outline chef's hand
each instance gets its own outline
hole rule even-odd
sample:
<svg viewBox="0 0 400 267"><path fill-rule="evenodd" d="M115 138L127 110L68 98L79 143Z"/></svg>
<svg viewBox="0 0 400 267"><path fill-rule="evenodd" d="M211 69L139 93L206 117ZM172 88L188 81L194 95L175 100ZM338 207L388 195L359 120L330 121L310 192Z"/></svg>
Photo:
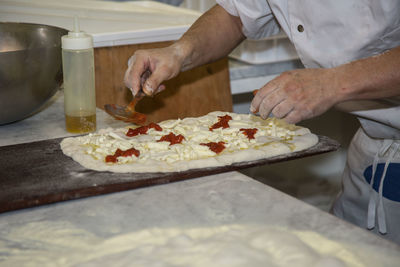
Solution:
<svg viewBox="0 0 400 267"><path fill-rule="evenodd" d="M143 50L137 50L128 62L128 68L126 71L124 79L125 85L130 88L134 96L141 94L141 87L145 94L151 96L165 90L165 85L162 84L163 81L168 80L178 75L181 69L182 63L183 62L182 53L178 45L171 45L171 46L163 48Z"/></svg>
<svg viewBox="0 0 400 267"><path fill-rule="evenodd" d="M283 119L289 123L296 123L322 114L339 101L339 97L336 91L338 78L335 69L300 69L286 72L276 78L270 81L257 92L251 104L250 110L254 113L259 112L260 116L265 120L271 112L275 117Z"/></svg>

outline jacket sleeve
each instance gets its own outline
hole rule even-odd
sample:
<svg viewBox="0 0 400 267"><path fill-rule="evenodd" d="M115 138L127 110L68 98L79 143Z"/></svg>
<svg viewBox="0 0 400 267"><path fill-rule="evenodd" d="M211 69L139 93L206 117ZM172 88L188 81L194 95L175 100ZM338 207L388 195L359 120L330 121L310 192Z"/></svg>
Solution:
<svg viewBox="0 0 400 267"><path fill-rule="evenodd" d="M237 17L240 17L243 26L242 30L244 35L249 39L261 39L279 33L280 29L279 25L273 14L269 5L266 0L217 0L217 3L222 7L230 14Z"/></svg>

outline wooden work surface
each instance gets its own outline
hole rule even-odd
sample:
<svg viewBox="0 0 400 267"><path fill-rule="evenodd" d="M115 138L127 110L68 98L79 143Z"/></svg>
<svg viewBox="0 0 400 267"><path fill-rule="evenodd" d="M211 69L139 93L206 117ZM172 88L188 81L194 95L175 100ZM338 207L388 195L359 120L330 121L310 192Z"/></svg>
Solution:
<svg viewBox="0 0 400 267"><path fill-rule="evenodd" d="M0 193L0 212L8 211L42 205L62 201L76 199L148 186L167 183L214 174L267 164L290 160L337 150L340 145L335 141L324 136L319 136L319 143L307 150L260 160L236 163L228 166L196 169L181 172L167 173L120 173L100 172L87 169L63 154L59 144L63 138L0 147Z"/></svg>

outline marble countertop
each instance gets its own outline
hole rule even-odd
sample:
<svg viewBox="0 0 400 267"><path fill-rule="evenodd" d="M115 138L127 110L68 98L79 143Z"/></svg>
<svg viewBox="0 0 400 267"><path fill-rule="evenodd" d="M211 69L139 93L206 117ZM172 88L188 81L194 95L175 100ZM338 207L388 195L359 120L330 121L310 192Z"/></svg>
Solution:
<svg viewBox="0 0 400 267"><path fill-rule="evenodd" d="M66 132L64 114L64 99L62 91L58 91L46 105L39 111L35 114L23 120L5 125L0 125L0 146L16 144L50 139L77 135ZM97 125L97 129L100 129L110 127L121 127L126 125L126 124L113 118L101 109L97 108L96 113Z"/></svg>
<svg viewBox="0 0 400 267"><path fill-rule="evenodd" d="M307 231L316 233L332 241L349 244L353 253L361 253L357 248L363 245L374 251L379 259L400 257L400 247L369 232L349 224L331 215L237 172L229 172L185 181L93 197L22 210L0 214L0 265L10 259L29 262L33 259L50 260L44 256L36 253L58 248L57 238L79 242L86 242L89 235L99 242L106 242L130 233L152 228L169 228L180 229L188 227L201 227L206 229L219 226L236 225L258 225L288 229L292 231ZM0 126L0 146L29 142L66 136L70 136L64 129L63 96L61 92L54 97L49 105L36 115L16 123ZM106 127L118 127L125 124L113 119L102 110L98 110L97 115L98 129ZM102 256L116 264L124 265L120 255L130 255L131 251L128 249L122 253ZM50 244L43 241L46 236L54 233L54 226L59 233ZM69 255L62 249L53 251L58 258L62 255L67 261ZM252 259L247 259L251 267Z"/></svg>
<svg viewBox="0 0 400 267"><path fill-rule="evenodd" d="M178 249L182 256L193 251L186 251L192 246L190 237L183 234L172 240L164 240L160 236L170 235L184 229L202 229L201 235L205 231L216 231L222 227L240 226L247 231L256 228L290 232L310 233L321 236L317 241L319 246L326 246L333 242L340 248L338 253L356 255L360 258L374 256L370 264L353 266L376 266L377 261L382 263L378 266L396 266L393 262L400 262L400 247L317 209L237 172L231 172L174 183L94 197L1 214L0 219L0 266L3 260L7 263L29 263L33 266L38 262L43 264L47 261L62 258L64 263L75 260L77 249L85 251L85 264L78 266L99 266L98 261L106 265L111 262L113 266L133 266L126 263L126 258L143 257L133 243L147 238L147 241L140 245L142 249L147 246L152 256L145 258L146 262L154 260L150 266L165 266L157 253L157 249L147 243L148 236L155 233L154 239L158 246ZM241 255L244 265L225 265L228 266L264 266L251 264L257 262L249 255ZM224 237L238 243L246 241L230 230ZM212 248L224 251L218 241ZM291 253L280 246L284 253L282 257ZM234 256L235 250L225 254L230 257ZM93 251L92 248L102 248L102 251ZM226 266L215 263L213 266ZM292 243L288 240L288 246Z"/></svg>

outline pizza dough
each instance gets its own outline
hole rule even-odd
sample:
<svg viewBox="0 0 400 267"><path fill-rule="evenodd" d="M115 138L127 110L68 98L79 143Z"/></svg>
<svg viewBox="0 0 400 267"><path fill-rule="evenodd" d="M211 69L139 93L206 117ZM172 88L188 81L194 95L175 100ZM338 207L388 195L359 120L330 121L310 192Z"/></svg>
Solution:
<svg viewBox="0 0 400 267"><path fill-rule="evenodd" d="M138 126L129 126L117 129L110 128L101 130L96 133L83 136L66 138L61 143L61 148L64 154L69 156L86 168L100 171L123 172L176 172L199 168L223 166L238 162L257 160L306 149L318 143L318 137L305 128L285 123L284 121L273 118L263 120L259 117L249 114L238 114L226 112L212 112L202 117L163 121L157 125L138 130ZM166 141L171 135L183 142L175 144L170 141ZM117 155L117 149L122 151L133 152L122 156ZM217 145L221 145L225 148L220 152L216 150L212 151L211 146L215 149ZM107 156L113 158L116 162L106 162ZM127 136L128 131L135 132L136 136Z"/></svg>
<svg viewBox="0 0 400 267"><path fill-rule="evenodd" d="M399 257L383 250L378 253L376 249L360 243L348 243L331 240L315 232L305 231L253 224L245 225L241 224L201 227L163 227L143 229L131 232L111 234L105 237L101 236L68 222L62 221L39 221L26 224L12 228L4 233L0 242L0 263L5 266L163 266L167 267L186 266L196 267L205 266L231 267L236 266L263 266L284 267L288 266L305 267L345 267L380 266L397 266Z"/></svg>

